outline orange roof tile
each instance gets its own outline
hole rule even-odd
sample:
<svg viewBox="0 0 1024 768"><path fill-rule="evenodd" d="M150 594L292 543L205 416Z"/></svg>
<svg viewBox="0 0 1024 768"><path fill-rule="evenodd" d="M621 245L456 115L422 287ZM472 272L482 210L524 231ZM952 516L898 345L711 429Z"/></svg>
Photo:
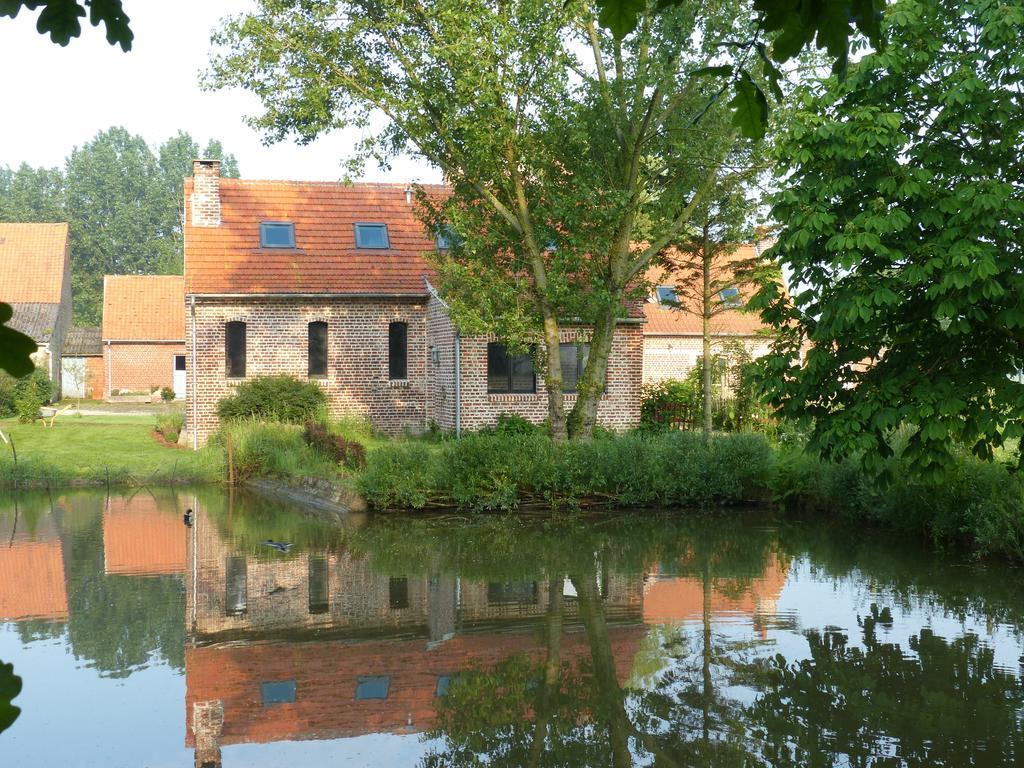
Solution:
<svg viewBox="0 0 1024 768"><path fill-rule="evenodd" d="M179 276L136 275L106 275L104 279L104 297L102 327L102 339L107 340L125 340L152 341L183 340L185 336L184 278Z"/></svg>
<svg viewBox="0 0 1024 768"><path fill-rule="evenodd" d="M423 275L432 273L422 255L435 247L416 214L414 205L406 204L405 184L358 184L220 179L221 221L220 227L194 227L191 218L192 178L184 180L187 218L185 229L185 274L187 294L286 293L388 293L424 296ZM262 220L294 222L296 249L260 249L259 225ZM387 223L391 248L384 250L356 249L354 223ZM427 190L442 194L445 187L434 185Z"/></svg>
<svg viewBox="0 0 1024 768"><path fill-rule="evenodd" d="M0 300L9 303L60 303L64 278L69 269L68 224L64 223L0 223Z"/></svg>
<svg viewBox="0 0 1024 768"><path fill-rule="evenodd" d="M662 305L653 295L643 307L647 322L644 328L645 335L700 335L702 331L702 321L699 303L686 296L679 297L684 306L679 308ZM723 309L715 313L711 321L712 332L717 335L757 335L767 329L756 313L735 309ZM731 276L730 264L754 259L757 255L755 245L741 245L729 258L728 263L714 272L713 279L719 283L728 282ZM678 271L662 264L648 269L646 279L653 285L677 285L685 276ZM755 291L752 285L736 284L741 296L747 299ZM670 252L666 258L671 261L674 255Z"/></svg>
<svg viewBox="0 0 1024 768"><path fill-rule="evenodd" d="M186 530L178 513L162 511L156 499L140 494L130 500L111 496L104 511L103 530L105 561L105 573L139 575L181 574L185 571L186 555Z"/></svg>

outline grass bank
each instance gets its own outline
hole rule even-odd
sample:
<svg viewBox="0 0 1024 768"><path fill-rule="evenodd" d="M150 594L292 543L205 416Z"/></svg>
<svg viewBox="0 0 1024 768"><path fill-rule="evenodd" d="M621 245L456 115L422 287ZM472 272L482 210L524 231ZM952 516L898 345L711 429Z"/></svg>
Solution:
<svg viewBox="0 0 1024 768"><path fill-rule="evenodd" d="M0 420L0 430L13 439L17 454L17 464L10 445L0 444L0 488L85 485L105 485L134 486L152 484L220 482L224 475L223 453L217 450L193 451L161 444L152 436L156 419L152 416L110 415L106 416L58 416L53 427L37 424L21 424L12 419Z"/></svg>
<svg viewBox="0 0 1024 768"><path fill-rule="evenodd" d="M704 508L751 503L772 503L799 515L838 516L849 522L922 536L936 545L963 547L980 555L996 555L1024 563L1024 479L1000 463L985 463L963 455L941 480L922 480L903 470L898 459L891 460L888 484L864 474L855 463L830 464L794 448L771 443L759 433L717 434L706 442L700 434L687 432L633 433L620 436L604 435L585 443L555 443L535 430L468 435L459 441L430 439L383 440L372 436L366 427L343 423L330 425L333 432L366 443L365 467L342 466L304 439L302 427L244 421L229 428L219 440L231 435L237 477L321 478L357 491L374 510L422 510L453 507L476 511L511 511L528 505L552 508L590 505Z"/></svg>

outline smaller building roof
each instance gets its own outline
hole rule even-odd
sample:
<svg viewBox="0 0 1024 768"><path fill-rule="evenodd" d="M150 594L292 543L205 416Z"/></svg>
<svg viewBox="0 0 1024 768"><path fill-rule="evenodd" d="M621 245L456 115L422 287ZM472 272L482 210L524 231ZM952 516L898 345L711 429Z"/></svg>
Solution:
<svg viewBox="0 0 1024 768"><path fill-rule="evenodd" d="M185 329L184 279L180 276L134 275L106 275L104 279L104 293L102 331L102 339L114 341L184 341Z"/></svg>
<svg viewBox="0 0 1024 768"><path fill-rule="evenodd" d="M13 314L8 326L30 337L38 344L48 343L57 323L60 307L60 303L29 303L11 302Z"/></svg>
<svg viewBox="0 0 1024 768"><path fill-rule="evenodd" d="M680 296L681 307L666 306L653 294L642 308L647 321L643 332L648 335L674 335L689 336L702 334L702 320L700 306L685 296ZM711 324L713 335L744 336L759 335L767 329L757 313L746 311L741 308L732 309L717 306ZM671 266L674 256L670 251L666 256L666 264L653 266L647 271L646 278L654 286L677 286L682 279L691 279L688 273L679 271ZM731 276L730 265L750 261L758 256L756 245L746 244L738 247L728 258L727 263L716 269L714 279L718 284L728 283ZM754 286L737 283L735 286L744 302L754 294Z"/></svg>
<svg viewBox="0 0 1024 768"><path fill-rule="evenodd" d="M102 356L102 349L101 328L94 326L81 328L73 327L69 329L64 344L63 355L73 357Z"/></svg>
<svg viewBox="0 0 1024 768"><path fill-rule="evenodd" d="M0 223L0 300L9 303L33 304L46 303L59 304L61 300L65 274L69 268L68 227L67 223Z"/></svg>

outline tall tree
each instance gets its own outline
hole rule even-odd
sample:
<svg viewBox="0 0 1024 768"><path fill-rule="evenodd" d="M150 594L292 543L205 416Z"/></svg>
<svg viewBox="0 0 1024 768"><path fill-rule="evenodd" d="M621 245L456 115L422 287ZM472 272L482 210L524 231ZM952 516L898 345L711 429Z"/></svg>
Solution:
<svg viewBox="0 0 1024 768"><path fill-rule="evenodd" d="M737 146L736 129L708 79L689 75L715 61L723 45L751 25L749 9L740 1L725 0L710 7L694 0L659 13L647 4L636 32L619 41L600 28L594 7L583 1L516 0L509 3L439 0L398 6L378 0L311 0L298 6L264 0L254 13L229 20L214 38L221 46L207 82L216 87L240 86L259 94L266 111L251 122L274 141L294 134L301 142L343 125L366 127L376 114L388 117L387 125L356 148L353 160L387 159L407 149L440 167L451 184L451 195L442 200L422 195L424 217L430 226L453 228L455 247L436 257L443 286L461 328L493 331L516 347L535 343L548 392L548 411L554 437L590 436L605 386L613 334L650 260L684 231L723 158ZM564 411L559 328L569 317L591 327L590 351L570 415ZM646 248L633 248L638 219L653 236ZM739 98L759 100L749 76ZM757 60L752 43L744 54Z"/></svg>
<svg viewBox="0 0 1024 768"><path fill-rule="evenodd" d="M24 162L15 170L5 167L0 167L0 220L18 222L66 222L64 179L62 171L58 168L33 167Z"/></svg>
<svg viewBox="0 0 1024 768"><path fill-rule="evenodd" d="M720 169L711 188L694 215L693 235L665 253L664 260L671 280L675 281L675 298L667 300L681 311L693 313L702 319L702 424L704 435L709 435L712 429L712 389L714 320L724 312L741 308L744 300L742 283L756 268L757 264L736 257L738 246L754 237L753 218L758 204L749 187L755 172L747 157L734 159L739 165Z"/></svg>
<svg viewBox="0 0 1024 768"><path fill-rule="evenodd" d="M1019 41L1024 22L1024 0L1000 2L898 0L885 19L891 46L858 61L845 81L829 78L799 98L778 147L779 172L787 183L774 199L773 216L783 227L773 257L792 271L793 296L786 296L774 285L765 286L757 301L781 334L762 376L767 393L786 415L813 419L812 445L828 455L858 455L871 467L892 453L887 441L892 429L903 423L915 428L903 456L921 472L939 473L960 444L987 458L1007 439L1024 436L1024 236L1024 50ZM803 340L811 342L804 365L793 362Z"/></svg>

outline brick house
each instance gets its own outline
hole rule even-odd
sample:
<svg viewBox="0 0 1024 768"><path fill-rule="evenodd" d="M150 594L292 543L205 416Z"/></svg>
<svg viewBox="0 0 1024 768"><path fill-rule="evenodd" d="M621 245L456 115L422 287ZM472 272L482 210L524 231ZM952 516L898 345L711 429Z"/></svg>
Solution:
<svg viewBox="0 0 1024 768"><path fill-rule="evenodd" d="M105 396L109 398L113 392L152 392L154 388L172 387L178 399L185 396L185 322L183 277L155 275L106 275L104 279L102 334L106 380Z"/></svg>
<svg viewBox="0 0 1024 768"><path fill-rule="evenodd" d="M32 356L36 367L46 371L54 385L54 398L61 397L61 362L65 337L71 323L72 305L69 232L67 223L0 223L0 301L12 305L13 313L9 326L31 337L40 349Z"/></svg>
<svg viewBox="0 0 1024 768"><path fill-rule="evenodd" d="M652 266L645 277L654 288L642 308L647 322L644 327L643 384L655 384L668 379L684 379L697 363L703 352L702 323L700 305L687 296L678 294L676 287L680 280L690 278L667 266ZM768 353L772 340L769 331L756 313L743 311L744 302L753 292L753 287L739 282L718 292L713 299L716 305L711 321L712 347L713 354L723 354L726 342L740 343L753 359ZM753 244L743 244L730 256L729 264L749 261L759 256L763 249ZM715 269L713 277L719 285L729 282L729 265Z"/></svg>
<svg viewBox="0 0 1024 768"><path fill-rule="evenodd" d="M102 399L106 393L103 348L100 327L73 327L68 330L63 347L62 364L62 393L64 397L71 398Z"/></svg>
<svg viewBox="0 0 1024 768"><path fill-rule="evenodd" d="M539 423L546 417L546 392L529 355L511 356L493 337L460 338L448 316L446 305L431 284L432 272L423 254L447 244L427 233L415 214L412 191L403 185L256 181L221 178L218 160L195 161L192 177L185 180L185 292L189 366L189 393L185 419L196 447L217 428L216 406L239 383L256 376L283 374L320 383L327 395L331 415L364 415L383 433L419 432L433 425L447 431L471 430L494 422L501 413L512 412ZM625 428L638 423L643 349L642 316L622 321L613 344L607 391L599 407L599 421L610 428ZM576 365L587 329L565 327L563 354ZM567 376L567 405L572 405L575 375Z"/></svg>

